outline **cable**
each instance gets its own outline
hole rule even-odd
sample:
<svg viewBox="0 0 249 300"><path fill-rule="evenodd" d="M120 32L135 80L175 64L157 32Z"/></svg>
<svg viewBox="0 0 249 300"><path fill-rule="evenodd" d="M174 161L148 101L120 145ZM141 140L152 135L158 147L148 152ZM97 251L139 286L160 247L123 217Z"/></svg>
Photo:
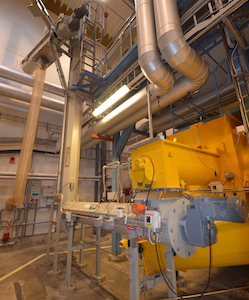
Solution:
<svg viewBox="0 0 249 300"><path fill-rule="evenodd" d="M174 294L181 299L182 299L182 296L177 294L177 292L175 292L172 284L169 280L167 276L162 269L162 268L158 252L157 245L159 244L155 243L155 247L157 259L160 270L160 272L167 286L171 291Z"/></svg>
<svg viewBox="0 0 249 300"><path fill-rule="evenodd" d="M150 230L148 235L150 243L155 246L156 244L156 238L155 241L152 241L151 234L152 231Z"/></svg>
<svg viewBox="0 0 249 300"><path fill-rule="evenodd" d="M216 168L212 168L205 164L206 163L202 160L197 151L192 145L189 145L194 151L201 162L204 166L211 170L219 170L230 165L232 163L236 156L236 153L240 138L240 135L238 135L237 141L235 147L234 153L230 161L226 164L220 167Z"/></svg>
<svg viewBox="0 0 249 300"><path fill-rule="evenodd" d="M142 258L141 259L143 262L148 264L152 266L154 274L153 273L154 277L154 283L152 288L149 289L153 289L155 287L156 273L156 269L154 265L152 265L154 264Z"/></svg>
<svg viewBox="0 0 249 300"><path fill-rule="evenodd" d="M210 283L211 278L212 266L212 255L211 238L211 234L210 221L208 221L208 225L209 241L209 267L208 278L205 289L204 290L201 294L201 295L193 299L196 300L202 298L206 292L208 287ZM161 273L165 282L168 287L175 295L181 299L183 299L186 297L176 294L178 293L174 291L172 283L169 280L167 276L162 269L158 252L157 245L158 245L156 241L155 243L155 247L158 264L160 269L160 273Z"/></svg>
<svg viewBox="0 0 249 300"><path fill-rule="evenodd" d="M209 269L208 278L205 289L204 290L201 294L201 295L195 298L194 299L194 300L202 298L205 293L206 292L208 287L210 283L211 278L212 266L212 255L211 238L211 234L210 221L208 221L208 225L209 241Z"/></svg>
<svg viewBox="0 0 249 300"><path fill-rule="evenodd" d="M154 164L150 156L146 155L141 155L137 158L142 157L143 157L143 156L148 158L150 161L153 169L152 178L150 184L150 185L147 196L146 201L146 207L148 206L148 202L149 194L151 190L154 179L155 173L155 169Z"/></svg>

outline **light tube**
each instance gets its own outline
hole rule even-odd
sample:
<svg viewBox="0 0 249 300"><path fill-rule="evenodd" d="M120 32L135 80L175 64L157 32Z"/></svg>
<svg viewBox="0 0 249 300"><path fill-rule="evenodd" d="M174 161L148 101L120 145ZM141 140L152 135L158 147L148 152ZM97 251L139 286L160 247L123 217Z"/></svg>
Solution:
<svg viewBox="0 0 249 300"><path fill-rule="evenodd" d="M127 85L124 85L119 89L104 102L97 108L93 111L92 115L96 117L98 116L114 104L129 92L130 90Z"/></svg>

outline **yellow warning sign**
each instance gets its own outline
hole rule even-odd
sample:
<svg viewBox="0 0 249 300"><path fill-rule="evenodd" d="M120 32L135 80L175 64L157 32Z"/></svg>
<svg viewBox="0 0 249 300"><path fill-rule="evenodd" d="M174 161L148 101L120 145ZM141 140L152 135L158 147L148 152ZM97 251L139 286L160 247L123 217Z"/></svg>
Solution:
<svg viewBox="0 0 249 300"><path fill-rule="evenodd" d="M168 157L172 158L172 155L170 151L168 154Z"/></svg>

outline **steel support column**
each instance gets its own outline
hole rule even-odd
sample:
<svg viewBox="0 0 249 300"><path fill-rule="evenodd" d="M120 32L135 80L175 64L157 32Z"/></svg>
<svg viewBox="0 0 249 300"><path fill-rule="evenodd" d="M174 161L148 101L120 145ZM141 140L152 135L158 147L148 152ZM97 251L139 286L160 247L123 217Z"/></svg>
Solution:
<svg viewBox="0 0 249 300"><path fill-rule="evenodd" d="M140 290L139 271L139 267L138 263L139 259L138 246L137 238L135 230L130 230L129 233L130 242L129 253L129 262L130 276L129 280L130 284L130 298L131 300L140 299Z"/></svg>
<svg viewBox="0 0 249 300"><path fill-rule="evenodd" d="M66 284L60 287L60 294L63 295L67 295L71 294L75 291L76 287L73 285L71 285L71 275L72 263L73 245L74 226L74 220L71 219L71 221L67 222L68 228L68 239L67 252L66 271Z"/></svg>
<svg viewBox="0 0 249 300"><path fill-rule="evenodd" d="M121 254L121 249L119 246L119 242L121 239L121 234L116 232L112 232L112 254L115 255ZM114 139L112 157L112 161L118 161L120 160L120 156L117 156L116 153L117 145L119 141L120 137L120 133L116 133L118 134L115 134ZM113 192L117 192L117 200L120 195L118 195L119 188L117 188L117 183L118 185L116 178L117 180L117 169L114 168L112 171L112 190Z"/></svg>
<svg viewBox="0 0 249 300"><path fill-rule="evenodd" d="M101 239L101 228L98 227L96 230L96 270L95 274L92 275L92 282L97 283L103 282L105 279L105 275L100 273L100 254L101 248L100 250L101 243L100 245Z"/></svg>

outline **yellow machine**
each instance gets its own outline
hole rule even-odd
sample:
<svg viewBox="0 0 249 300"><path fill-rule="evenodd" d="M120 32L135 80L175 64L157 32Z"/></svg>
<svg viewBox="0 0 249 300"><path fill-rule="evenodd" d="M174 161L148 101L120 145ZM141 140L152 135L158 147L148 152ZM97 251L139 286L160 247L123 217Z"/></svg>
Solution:
<svg viewBox="0 0 249 300"><path fill-rule="evenodd" d="M236 126L240 125L240 121L230 115L205 123L199 123L192 126L188 129L174 134L166 139L160 139L152 143L145 143L132 151L132 165L131 176L134 189L138 191L143 190L162 190L161 198L170 198L173 192L185 193L195 197L201 195L210 195L218 197L239 195L248 202L249 164L249 148L247 140L243 133L237 133ZM249 221L243 224L224 222L216 222L218 233L218 242L213 245L213 266L216 267L249 264L249 241L245 238L249 232ZM199 248L191 258L182 258L176 255L175 259L176 269L181 270L208 267L208 248ZM143 258L153 264L159 273L159 268L154 246L146 241L143 245ZM165 245L160 245L160 257L165 268ZM150 264L144 264L147 275L151 275L154 271Z"/></svg>

